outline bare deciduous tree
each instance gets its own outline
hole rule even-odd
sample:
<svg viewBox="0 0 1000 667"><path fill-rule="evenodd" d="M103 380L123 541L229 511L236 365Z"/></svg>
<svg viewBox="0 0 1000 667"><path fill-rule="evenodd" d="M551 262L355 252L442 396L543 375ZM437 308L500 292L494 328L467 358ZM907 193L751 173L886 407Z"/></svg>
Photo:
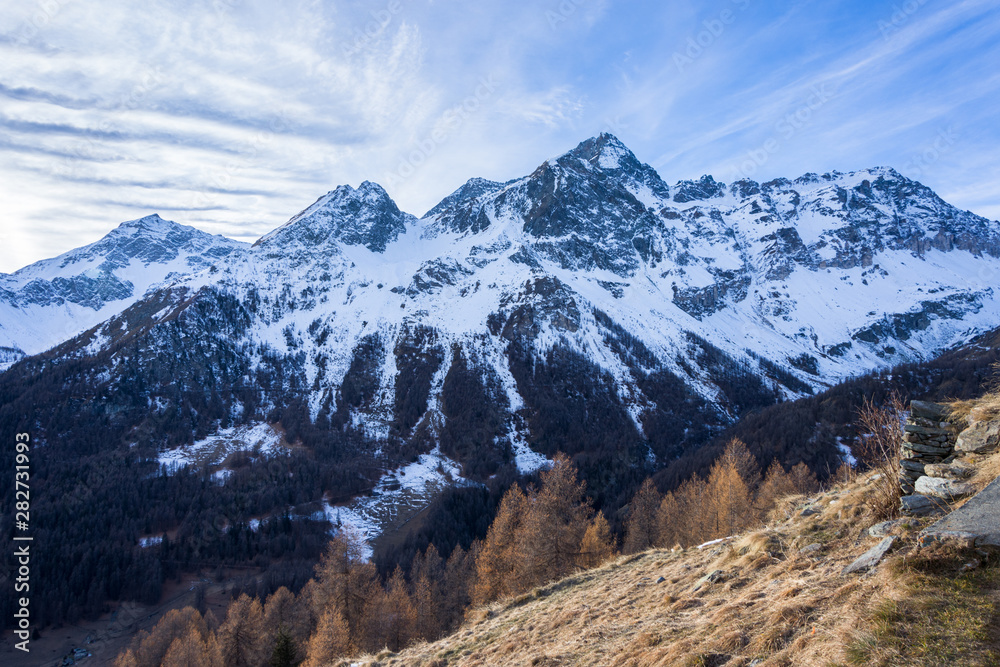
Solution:
<svg viewBox="0 0 1000 667"><path fill-rule="evenodd" d="M894 391L882 405L877 405L873 399L866 397L859 411L859 422L862 432L856 451L859 461L867 468L874 471L872 490L865 495L865 503L878 520L892 518L898 513L901 495L900 482L900 457L903 432L902 423L906 410L904 399Z"/></svg>

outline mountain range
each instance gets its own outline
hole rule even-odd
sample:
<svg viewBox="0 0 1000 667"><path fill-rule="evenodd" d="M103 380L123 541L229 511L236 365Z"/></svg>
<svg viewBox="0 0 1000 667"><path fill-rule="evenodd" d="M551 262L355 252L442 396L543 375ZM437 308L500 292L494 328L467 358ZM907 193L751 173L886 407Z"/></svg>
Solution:
<svg viewBox="0 0 1000 667"><path fill-rule="evenodd" d="M150 216L124 223L98 242L0 277L0 430L30 434L32 515L43 516L45 545L31 561L41 580L61 582L38 593L41 626L100 616L107 600L159 601L163 583L175 573L253 567L270 586L302 587L329 540L330 527L346 520L388 540L373 556L387 572L432 541L444 553L482 537L504 490L562 452L570 456L598 510L620 531L626 506L644 479L653 475L663 490L706 465L723 439L739 434L765 469L774 458L787 467L803 462L822 476L836 470L846 455L857 404L880 384L858 376L891 369L910 392L967 394L983 382L999 320L1000 224L951 206L926 187L889 168L724 184L709 176L669 185L613 136L603 134L505 184L474 178L419 218L400 210L383 188L371 182L338 187L250 246ZM0 609L13 614L13 598L0 595Z"/></svg>
<svg viewBox="0 0 1000 667"><path fill-rule="evenodd" d="M203 270L247 244L208 234L193 228L166 221L155 214L121 225L99 241L52 258L34 263L12 274L0 274L0 369L4 369L23 356L42 352L112 317L137 301L151 288Z"/></svg>
<svg viewBox="0 0 1000 667"><path fill-rule="evenodd" d="M0 341L7 364L58 345L49 355L89 358L95 385L114 385L125 361L190 355L188 339L239 353L235 366L214 368L205 392L251 386L255 375L280 360L284 379L249 410L239 399L226 398L226 414L237 421L263 417L293 393L307 404L310 418L353 425L375 441L393 436L439 438L449 422L449 383L467 371L496 414L482 415L475 449L492 448L501 459L521 456L524 465L569 443L544 413L549 402L560 403L587 426L597 404L639 459L662 460L756 407L814 392L851 376L913 360L928 359L998 324L1000 307L993 285L1000 269L1000 225L945 203L933 191L887 167L727 185L708 177L669 185L612 135L602 134L507 184L474 178L419 218L401 211L381 187L370 182L335 189L250 247L151 216L123 224L97 243L0 277ZM168 393L174 376L148 379L150 391ZM116 350L104 361L98 351Z"/></svg>

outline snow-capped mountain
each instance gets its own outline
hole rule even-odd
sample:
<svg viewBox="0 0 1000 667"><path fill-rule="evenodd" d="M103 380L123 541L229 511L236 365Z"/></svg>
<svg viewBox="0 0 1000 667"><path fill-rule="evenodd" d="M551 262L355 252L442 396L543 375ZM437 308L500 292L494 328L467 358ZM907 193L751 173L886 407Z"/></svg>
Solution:
<svg viewBox="0 0 1000 667"><path fill-rule="evenodd" d="M247 245L162 219L156 214L136 220L125 222L97 242L53 258L32 264L12 274L0 274L0 370L27 354L37 354L90 328L119 313L143 296L149 288L201 271Z"/></svg>
<svg viewBox="0 0 1000 667"><path fill-rule="evenodd" d="M131 276L108 269L97 305L135 303L102 325L53 350L48 360L74 359L80 379L108 402L144 400L152 410L139 421L187 412L220 425L286 417L294 404L314 428L355 428L375 443L403 441L424 452L435 446L483 476L511 458L525 466L559 450L594 456L584 475L598 475L610 457L618 462L606 473L668 460L751 409L822 388L850 376L908 360L927 359L1000 323L1000 224L950 206L927 188L887 168L724 185L709 177L669 185L614 137L604 134L506 184L474 178L420 218L401 212L382 187L371 183L334 190L247 249L192 235L188 253L176 245L175 264L204 266L209 251L216 268L177 279L143 297L116 287ZM104 267L108 254L81 251L75 267ZM92 306L59 293L79 310ZM67 267L70 260L58 258L43 266Z"/></svg>

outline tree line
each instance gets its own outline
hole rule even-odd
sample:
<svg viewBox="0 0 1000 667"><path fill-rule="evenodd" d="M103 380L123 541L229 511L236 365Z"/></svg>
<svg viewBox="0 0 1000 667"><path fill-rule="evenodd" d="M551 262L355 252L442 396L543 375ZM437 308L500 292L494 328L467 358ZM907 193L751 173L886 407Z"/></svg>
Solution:
<svg viewBox="0 0 1000 667"><path fill-rule="evenodd" d="M512 485L503 496L484 538L473 541L468 551L457 545L445 560L433 544L415 555L407 572L398 567L384 578L366 557L362 535L347 525L332 538L313 576L297 595L283 587L263 599L240 594L230 606L223 622L189 608L168 613L150 633L141 633L115 663L116 667L136 667L222 665L229 667L291 666L321 667L343 657L388 649L395 652L414 642L437 639L457 627L470 610L497 600L518 596L579 570L597 567L619 555L619 540L602 513L595 510L571 458L558 453L551 468L540 474L538 484ZM648 478L629 503L622 554L675 544L690 545L739 532L755 525L785 495L810 492L820 488L815 475L802 463L787 471L775 461L764 475L744 442L733 439L705 478L695 476L663 495Z"/></svg>

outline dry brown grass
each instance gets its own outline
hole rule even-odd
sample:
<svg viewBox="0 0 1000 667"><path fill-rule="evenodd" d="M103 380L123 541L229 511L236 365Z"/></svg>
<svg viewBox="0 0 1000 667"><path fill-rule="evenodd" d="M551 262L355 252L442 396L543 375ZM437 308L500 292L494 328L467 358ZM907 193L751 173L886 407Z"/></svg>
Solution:
<svg viewBox="0 0 1000 667"><path fill-rule="evenodd" d="M993 364L994 376L990 383L988 392L978 398L967 400L955 400L947 403L951 413L950 420L961 425L966 425L972 422L993 420L1000 419L1000 362Z"/></svg>
<svg viewBox="0 0 1000 667"><path fill-rule="evenodd" d="M785 551L785 546L775 532L766 529L752 532L726 544L721 556L714 564L714 568L718 569L727 567L742 568L759 561L761 566L769 563Z"/></svg>
<svg viewBox="0 0 1000 667"><path fill-rule="evenodd" d="M864 577L841 577L841 569L877 541L857 538L861 529L875 522L871 515L856 515L866 482L863 476L851 484L788 504L781 521L723 544L674 552L654 550L625 558L549 586L534 594L470 613L465 626L451 636L378 660L380 665L495 665L576 665L587 666L624 665L708 665L738 667L760 659L759 665L799 665L828 667L832 664L849 664L848 649L869 626L881 600L887 599L909 579L885 568ZM695 583L714 570L722 570L722 579L695 592ZM816 542L824 544L822 551L801 555L797 547ZM801 509L807 502L821 514L802 518ZM372 665L373 657L358 663Z"/></svg>
<svg viewBox="0 0 1000 667"><path fill-rule="evenodd" d="M970 400L954 401L948 403L951 413L950 418L957 423L994 420L1000 418L1000 391L994 391L982 397Z"/></svg>
<svg viewBox="0 0 1000 667"><path fill-rule="evenodd" d="M994 480L1000 477L1000 452L988 456L979 458L976 462L976 471L969 481L974 485L981 490Z"/></svg>
<svg viewBox="0 0 1000 667"><path fill-rule="evenodd" d="M932 519L914 519L910 528L901 532L901 545L882 566L865 575L841 576L842 569L878 541L860 534L879 519L865 502L877 485L870 472L819 494L783 499L765 527L716 545L682 550L654 550L626 557L509 600L470 612L465 625L446 639L409 648L399 654L355 661L359 665L442 667L554 665L691 666L709 667L786 666L822 667L920 665L1000 667L1000 562L977 553L916 550L916 533ZM981 486L1000 475L999 454L978 461L983 467L973 480ZM719 581L694 591L697 582L714 570L722 571ZM816 542L822 547L803 554L799 549ZM819 510L818 514L802 517L805 506Z"/></svg>

